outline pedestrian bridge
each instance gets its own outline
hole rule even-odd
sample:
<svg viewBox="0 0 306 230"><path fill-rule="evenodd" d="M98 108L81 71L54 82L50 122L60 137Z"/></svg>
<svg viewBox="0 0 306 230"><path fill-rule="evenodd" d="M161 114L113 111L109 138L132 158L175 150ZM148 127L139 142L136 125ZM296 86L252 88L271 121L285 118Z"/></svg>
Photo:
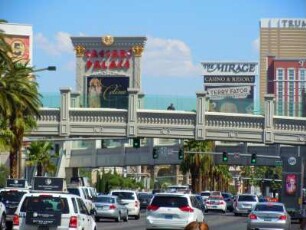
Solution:
<svg viewBox="0 0 306 230"><path fill-rule="evenodd" d="M306 118L278 116L274 115L274 95L265 95L265 115L260 115L229 113L213 112L207 112L207 97L205 92L200 92L196 94L196 112L139 109L138 90L133 88L128 89L129 95L128 109L86 108L75 108L71 106L71 88L60 89L61 97L61 104L59 108L40 108L41 116L37 118L37 128L26 135L32 137L62 138L67 139L74 137L111 138L132 138L136 137L145 138L162 138L181 139L212 140L274 144L306 145Z"/></svg>

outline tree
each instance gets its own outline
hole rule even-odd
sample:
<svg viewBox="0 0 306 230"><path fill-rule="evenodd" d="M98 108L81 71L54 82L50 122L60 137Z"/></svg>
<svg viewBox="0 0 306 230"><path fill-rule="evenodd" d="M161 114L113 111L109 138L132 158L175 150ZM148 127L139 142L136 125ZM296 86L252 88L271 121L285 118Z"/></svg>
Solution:
<svg viewBox="0 0 306 230"><path fill-rule="evenodd" d="M22 63L20 59L14 58L9 45L5 42L5 36L1 30L0 33L0 108L0 115L1 133L6 135L7 143L2 141L2 143L8 144L10 155L10 176L15 179L19 176L20 172L18 160L21 160L21 149L25 132L32 129L36 126L35 117L39 117L39 109L41 105L40 96L41 96L38 92L38 86L37 82L33 81L29 78L30 74L34 72L33 68L28 66L28 63Z"/></svg>
<svg viewBox="0 0 306 230"><path fill-rule="evenodd" d="M58 158L59 154L60 153L51 154L51 150L54 148L50 142L42 141L36 141L31 143L28 149L26 164L29 166L36 166L37 168L37 176L43 176L45 172L46 173L54 174L56 171L56 166L54 163L53 159Z"/></svg>
<svg viewBox="0 0 306 230"><path fill-rule="evenodd" d="M205 152L213 151L214 145L212 141L203 141L189 140L184 143L184 152L187 152L184 157L184 158L181 163L180 167L181 171L185 174L185 173L190 172L191 174L192 189L194 192L198 192L203 189L202 188L202 176L203 172L206 172L207 162L211 162L211 157L205 154L202 153ZM188 151L191 152L196 152L194 153L188 153Z"/></svg>
<svg viewBox="0 0 306 230"><path fill-rule="evenodd" d="M0 187L4 187L6 186L6 182L9 174L9 170L5 165L1 164L0 167Z"/></svg>

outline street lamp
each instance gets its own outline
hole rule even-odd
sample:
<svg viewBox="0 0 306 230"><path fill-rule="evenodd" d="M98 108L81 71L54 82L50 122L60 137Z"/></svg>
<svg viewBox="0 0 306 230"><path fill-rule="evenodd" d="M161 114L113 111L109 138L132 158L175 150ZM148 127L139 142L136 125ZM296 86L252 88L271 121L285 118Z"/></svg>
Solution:
<svg viewBox="0 0 306 230"><path fill-rule="evenodd" d="M34 70L33 72L49 71L56 71L56 66L47 66L49 67Z"/></svg>

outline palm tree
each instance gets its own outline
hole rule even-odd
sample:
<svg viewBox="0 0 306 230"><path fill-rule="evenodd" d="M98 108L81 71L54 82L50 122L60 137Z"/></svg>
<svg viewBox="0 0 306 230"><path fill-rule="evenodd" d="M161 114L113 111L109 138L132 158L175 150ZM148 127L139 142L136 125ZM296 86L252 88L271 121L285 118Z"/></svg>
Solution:
<svg viewBox="0 0 306 230"><path fill-rule="evenodd" d="M185 142L184 147L184 152L188 151L196 153L189 153L185 154L183 161L181 163L180 168L181 170L184 174L190 171L191 175L192 190L196 192L198 192L203 189L202 188L202 174L205 170L205 163L208 159L207 155L203 154L203 152L207 152L212 151L213 147L213 142L209 141L200 141L192 140Z"/></svg>
<svg viewBox="0 0 306 230"><path fill-rule="evenodd" d="M14 59L9 46L5 41L3 32L0 31L0 125L2 137L6 134L5 137L10 147L10 177L15 178L19 177L20 172L18 160L21 160L21 151L24 134L27 130L33 129L36 125L35 116L39 116L39 107L41 106L40 95L38 91L38 86L37 82L32 81L28 78L32 72L34 72L32 67L27 67L28 63L22 64L19 59ZM2 141L1 143L6 143Z"/></svg>
<svg viewBox="0 0 306 230"><path fill-rule="evenodd" d="M28 166L36 166L37 168L37 176L42 176L46 173L54 174L56 170L56 166L54 163L54 159L59 157L59 153L56 153L53 155L50 154L53 147L51 143L50 142L42 141L35 141L30 144L30 145L28 149L26 164Z"/></svg>

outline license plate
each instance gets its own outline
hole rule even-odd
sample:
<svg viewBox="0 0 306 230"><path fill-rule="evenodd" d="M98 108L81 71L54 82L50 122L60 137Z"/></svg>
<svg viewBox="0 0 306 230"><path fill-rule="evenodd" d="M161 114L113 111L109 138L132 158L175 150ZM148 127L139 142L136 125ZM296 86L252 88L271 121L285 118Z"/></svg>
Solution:
<svg viewBox="0 0 306 230"><path fill-rule="evenodd" d="M271 218L264 218L264 221L271 221Z"/></svg>
<svg viewBox="0 0 306 230"><path fill-rule="evenodd" d="M217 206L211 206L211 208L217 208Z"/></svg>
<svg viewBox="0 0 306 230"><path fill-rule="evenodd" d="M38 230L49 230L49 227L47 226L40 226L39 225Z"/></svg>
<svg viewBox="0 0 306 230"><path fill-rule="evenodd" d="M174 217L171 215L165 215L165 219L172 219Z"/></svg>
<svg viewBox="0 0 306 230"><path fill-rule="evenodd" d="M104 206L103 205L102 210L108 210L109 209L108 206Z"/></svg>

